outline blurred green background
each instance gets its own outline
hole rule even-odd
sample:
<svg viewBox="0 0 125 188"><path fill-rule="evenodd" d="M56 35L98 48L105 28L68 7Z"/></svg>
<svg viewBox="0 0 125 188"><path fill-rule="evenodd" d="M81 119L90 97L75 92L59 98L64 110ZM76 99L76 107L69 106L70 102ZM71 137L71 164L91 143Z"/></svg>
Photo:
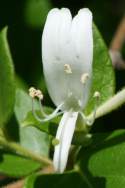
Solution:
<svg viewBox="0 0 125 188"><path fill-rule="evenodd" d="M125 0L89 0L53 0L19 0L21 1L13 0L0 0L0 29L7 25L8 27L8 38L11 51L15 67L16 74L23 80L25 81L28 86L35 85L33 86L39 87L46 93L45 100L46 105L50 104L50 99L47 92L43 78L42 66L41 53L41 39L43 27L45 22L46 16L49 10L54 7L68 7L71 11L74 16L80 8L86 7L90 8L93 13L94 21L98 27L103 36L105 40L107 45L109 46L111 40L122 17L125 13ZM98 120L92 131L105 131L114 129L119 128L124 128L125 123L124 118L125 109L123 107L109 115ZM116 91L123 87L125 84L125 71L116 71ZM123 49L123 54L125 57L124 50Z"/></svg>

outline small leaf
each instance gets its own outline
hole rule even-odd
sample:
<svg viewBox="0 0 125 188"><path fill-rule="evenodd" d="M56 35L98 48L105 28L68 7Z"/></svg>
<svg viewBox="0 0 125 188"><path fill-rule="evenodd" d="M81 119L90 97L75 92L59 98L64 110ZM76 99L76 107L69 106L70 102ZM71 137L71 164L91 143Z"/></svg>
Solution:
<svg viewBox="0 0 125 188"><path fill-rule="evenodd" d="M113 96L114 92L115 85L114 72L109 54L105 44L98 30L94 24L93 26L94 44L94 54L93 71L93 77L92 86L89 103L88 104L86 108L86 112L89 113L94 109L95 104L95 100L93 97L94 92L96 91L100 92L101 97L100 98L100 104L104 103L107 100L112 96Z"/></svg>
<svg viewBox="0 0 125 188"><path fill-rule="evenodd" d="M114 131L113 133L109 134L96 134L93 138L93 142L90 147L81 150L79 154L79 162L82 172L85 172L87 177L88 177L88 181L92 183L94 188L98 188L102 187L107 188L121 188L125 187L125 170L124 166L125 162L125 130L120 130L118 131Z"/></svg>
<svg viewBox="0 0 125 188"><path fill-rule="evenodd" d="M3 174L7 175L8 176L15 177L19 177L26 176L30 174L35 171L41 167L41 166L42 165L37 162L21 157L17 155L5 153L5 152L0 151L0 173Z"/></svg>
<svg viewBox="0 0 125 188"><path fill-rule="evenodd" d="M9 48L7 40L7 28L5 28L1 31L0 32L0 126L2 126L6 124L10 117L13 112L14 102L15 91L14 70L13 64Z"/></svg>

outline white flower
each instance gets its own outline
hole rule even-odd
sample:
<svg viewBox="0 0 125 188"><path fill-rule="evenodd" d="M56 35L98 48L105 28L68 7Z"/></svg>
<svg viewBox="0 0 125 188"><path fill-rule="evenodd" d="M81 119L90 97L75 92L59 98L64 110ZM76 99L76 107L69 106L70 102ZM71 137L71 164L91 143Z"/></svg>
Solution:
<svg viewBox="0 0 125 188"><path fill-rule="evenodd" d="M56 106L60 105L61 103L65 102L65 105L62 106L63 110L67 111L73 108L73 111L77 111L84 108L87 102L90 88L92 72L93 47L92 21L92 14L89 9L85 8L80 10L76 16L72 19L71 13L70 13L69 9L63 8L60 10L56 8L50 11L48 15L43 33L42 42L42 53L44 74L48 88L49 93L52 99ZM89 79L87 79L85 85L81 80L84 74L88 74Z"/></svg>
<svg viewBox="0 0 125 188"><path fill-rule="evenodd" d="M55 146L55 149L53 163L56 171L63 172L66 166L70 147L76 123L78 117L78 113L84 109L88 99L91 84L92 72L93 48L92 18L92 14L90 10L86 8L80 10L76 16L72 19L69 9L65 8L59 9L55 8L50 11L48 15L43 33L42 40L42 52L43 66L46 82L50 96L52 100L57 107L60 106L60 108L64 113L59 125L57 132L56 137L59 141L59 144Z"/></svg>

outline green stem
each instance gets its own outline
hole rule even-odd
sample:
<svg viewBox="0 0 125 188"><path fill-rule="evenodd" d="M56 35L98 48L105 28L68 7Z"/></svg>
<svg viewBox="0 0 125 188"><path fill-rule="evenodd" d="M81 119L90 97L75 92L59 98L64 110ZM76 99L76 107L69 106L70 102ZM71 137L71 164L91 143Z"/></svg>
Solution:
<svg viewBox="0 0 125 188"><path fill-rule="evenodd" d="M115 110L125 103L125 89L123 89L103 104L99 107L98 108L96 112L96 118L98 118L107 114L113 111L114 110ZM87 140L87 144L88 143L91 142L91 137L89 138L88 136L88 141L87 138L87 137L84 136L84 132L80 131L82 132L76 132L73 138L73 144L78 145L82 145L84 144L85 145ZM91 119L92 117L93 119L93 114L91 114L87 117ZM88 131L89 133L89 128Z"/></svg>
<svg viewBox="0 0 125 188"><path fill-rule="evenodd" d="M99 107L98 108L96 112L96 118L102 117L103 116L113 111L114 110L115 110L125 103L125 89L122 90L115 95ZM89 116L91 119L92 114Z"/></svg>
<svg viewBox="0 0 125 188"><path fill-rule="evenodd" d="M0 145L5 147L6 148L7 148L13 151L18 154L31 159L38 162L42 163L46 165L52 165L51 159L50 161L48 158L47 158L34 153L30 151L18 144L17 143L8 141L4 138L0 136Z"/></svg>

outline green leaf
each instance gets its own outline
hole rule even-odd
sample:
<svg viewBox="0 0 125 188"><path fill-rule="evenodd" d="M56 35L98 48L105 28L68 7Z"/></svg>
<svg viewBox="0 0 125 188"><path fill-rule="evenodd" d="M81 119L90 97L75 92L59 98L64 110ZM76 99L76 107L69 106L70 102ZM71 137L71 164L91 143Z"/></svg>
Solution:
<svg viewBox="0 0 125 188"><path fill-rule="evenodd" d="M78 187L76 188L81 188L83 187L88 188L87 184L85 183L84 178L80 176L81 175L76 172L71 172L67 173L61 174L43 175L35 175L35 174L28 177L25 182L24 187L25 188L39 188L43 187L50 188L50 187L57 188L67 188L71 187L74 188Z"/></svg>
<svg viewBox="0 0 125 188"><path fill-rule="evenodd" d="M31 111L32 107L32 101L30 97L27 93L20 89L17 89L16 94L15 111L16 118L19 124L19 128L20 144L24 147L39 154L46 156L48 156L49 152L49 147L50 143L49 140L49 136L45 133L42 132L35 127L33 127L29 126L31 125L30 123L28 127L26 127L22 126L22 123L25 118L26 117L28 112ZM39 108L39 107L36 101L35 105L35 109ZM43 125L38 125L41 126ZM35 124L33 125L35 126Z"/></svg>
<svg viewBox="0 0 125 188"><path fill-rule="evenodd" d="M18 89L16 90L16 94L15 105L14 110L16 118L19 124L21 124L26 117L29 111L31 111L32 107L32 100L30 96L24 91L20 89ZM38 110L39 110L39 106L37 102L35 104L35 109Z"/></svg>
<svg viewBox="0 0 125 188"><path fill-rule="evenodd" d="M24 147L32 151L37 154L37 153L43 156L44 156L48 157L49 155L49 144L50 146L49 136L45 133L44 133L36 128L34 127L24 127L20 128L20 144Z"/></svg>
<svg viewBox="0 0 125 188"><path fill-rule="evenodd" d="M14 69L12 60L8 44L7 39L7 28L5 28L1 31L0 32L0 126L2 126L5 124L6 124L10 117L13 112L14 100L15 92Z"/></svg>
<svg viewBox="0 0 125 188"><path fill-rule="evenodd" d="M51 5L50 0L26 0L24 12L24 19L29 26L37 28L41 28L43 24L44 23L48 12L51 8Z"/></svg>
<svg viewBox="0 0 125 188"><path fill-rule="evenodd" d="M100 104L104 103L107 100L114 94L115 81L114 76L114 72L109 54L108 55L108 50L106 46L104 41L103 41L102 37L99 32L95 25L93 25L94 44L94 54L93 71L93 79L91 92L90 97L86 110L87 114L91 112L94 108L95 104L95 99L94 101L93 95L95 91L99 91L101 95L101 97L99 103Z"/></svg>
<svg viewBox="0 0 125 188"><path fill-rule="evenodd" d="M23 89L24 91L28 90L28 87L26 83L22 78L17 75L16 76L15 80L16 82L16 88Z"/></svg>
<svg viewBox="0 0 125 188"><path fill-rule="evenodd" d="M93 142L91 146L85 149L82 149L80 153L79 154L79 164L81 169L83 173L86 173L87 178L88 176L88 181L92 183L94 188L98 188L102 187L107 188L121 188L125 187L125 167L124 169L125 161L125 130L122 130L118 131L114 131L113 133L109 134L96 134L93 138Z"/></svg>
<svg viewBox="0 0 125 188"><path fill-rule="evenodd" d="M21 157L17 155L5 153L5 152L0 151L0 173L3 174L7 175L8 176L15 177L19 177L26 176L37 170L41 167L41 166L42 165L37 162Z"/></svg>

